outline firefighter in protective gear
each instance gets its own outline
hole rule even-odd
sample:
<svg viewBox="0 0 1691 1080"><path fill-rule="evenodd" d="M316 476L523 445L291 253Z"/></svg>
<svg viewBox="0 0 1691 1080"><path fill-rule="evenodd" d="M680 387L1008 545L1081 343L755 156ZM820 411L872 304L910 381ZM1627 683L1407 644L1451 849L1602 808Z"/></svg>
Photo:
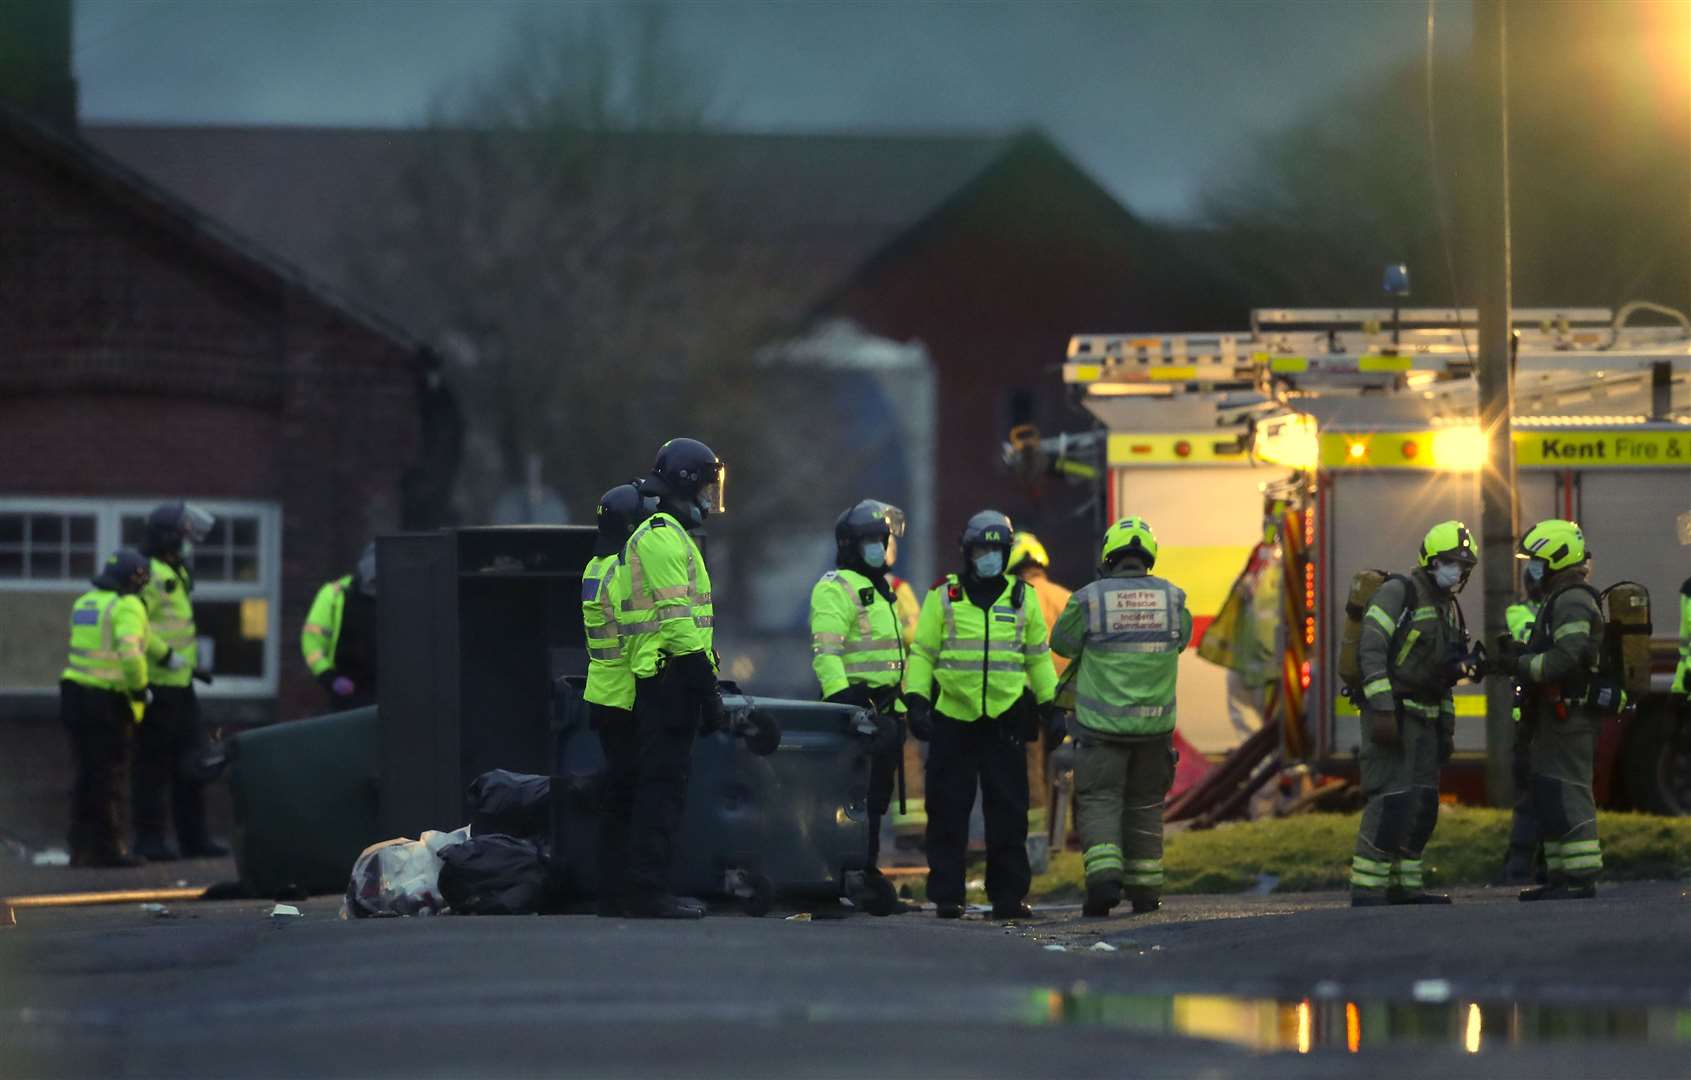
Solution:
<svg viewBox="0 0 1691 1080"><path fill-rule="evenodd" d="M618 591L617 565L625 544L649 513L636 481L614 487L602 495L597 508L597 534L593 556L582 571L581 605L589 662L584 699L588 703L592 728L598 733L607 765L600 795L598 890L598 914L608 917L621 916L629 823L638 779L639 743L634 717L635 681L624 652L619 626L619 605L626 597Z"/></svg>
<svg viewBox="0 0 1691 1080"><path fill-rule="evenodd" d="M1176 720L1176 686L1179 655L1191 641L1193 620L1182 589L1151 573L1159 549L1153 530L1142 518L1129 517L1112 524L1102 541L1098 579L1075 594L1063 610L1052 637L1053 651L1080 664L1075 686L1075 797L1086 882L1085 915L1107 916L1126 894L1136 914L1157 910L1164 880L1162 815L1165 796L1173 784L1177 755L1171 742Z"/></svg>
<svg viewBox="0 0 1691 1080"><path fill-rule="evenodd" d="M1540 831L1532 796L1527 735L1521 724L1522 712L1517 704L1513 710L1514 727L1511 754L1511 767L1515 792L1508 848L1501 881L1505 884L1531 884L1539 873ZM1526 600L1506 608L1506 625L1509 638L1516 648L1525 648L1544 595L1539 588L1529 585Z"/></svg>
<svg viewBox="0 0 1691 1080"><path fill-rule="evenodd" d="M353 573L327 583L318 590L302 628L300 642L302 656L324 692L331 711L343 711L376 704L377 696L377 615L378 581L375 543L371 542L361 551Z"/></svg>
<svg viewBox="0 0 1691 1080"><path fill-rule="evenodd" d="M906 699L912 734L930 742L925 777L929 893L941 918L960 918L964 903L964 868L970 815L978 788L985 818L987 854L986 888L996 919L1031 916L1025 901L1031 878L1026 846L1029 802L1025 744L1038 738L1056 683L1043 615L1025 585L1006 574L1014 527L1003 513L988 510L971 516L960 537L964 571L939 581L925 598L906 669Z"/></svg>
<svg viewBox="0 0 1691 1080"><path fill-rule="evenodd" d="M150 632L145 608L139 594L151 578L149 559L127 548L110 556L87 592L76 599L70 614L68 657L60 682L60 715L69 737L76 770L71 806L69 842L72 866L127 867L142 865L145 860L129 854L124 820L132 729L141 722L150 695L147 651Z"/></svg>
<svg viewBox="0 0 1691 1080"><path fill-rule="evenodd" d="M1520 541L1516 557L1524 561L1523 576L1529 587L1541 590L1545 598L1523 651L1499 642L1498 670L1513 675L1524 694L1522 722L1529 732L1528 764L1533 801L1540 828L1549 882L1521 892L1522 901L1591 898L1602 864L1592 784L1601 712L1586 700L1601 655L1603 623L1596 592L1588 585L1590 555L1578 524L1555 519L1538 522Z"/></svg>
<svg viewBox="0 0 1691 1080"><path fill-rule="evenodd" d="M825 700L873 710L880 733L871 756L868 794L869 842L866 866L867 910L876 915L897 914L907 910L878 867L882 821L889 808L906 736L899 693L905 667L905 649L899 626L895 597L887 576L889 547L905 530L903 511L876 500L863 500L841 514L835 525L836 568L823 575L810 592L810 623L814 669Z"/></svg>
<svg viewBox="0 0 1691 1080"><path fill-rule="evenodd" d="M673 896L668 883L672 841L681 821L694 736L723 729L726 717L715 670L711 581L701 553L687 530L701 527L710 513L722 511L723 465L708 445L680 437L665 443L641 489L641 496L655 500L655 510L629 537L613 576L622 653L635 680L634 723L636 737L634 794L628 810L627 849L601 858L622 856L623 910L627 916L646 918L700 918L705 910L699 901Z"/></svg>
<svg viewBox="0 0 1691 1080"><path fill-rule="evenodd" d="M167 815L173 824L181 855L189 857L222 857L228 850L211 839L207 830L203 779L197 774L193 764L211 752L193 681L210 681L210 674L200 669L192 595L195 580L191 569L193 544L205 542L216 522L212 514L192 504L174 501L156 507L149 516L141 553L150 559L150 582L139 594L148 614L151 703L136 736L132 783L135 854L151 861L171 861L178 856L166 838Z"/></svg>
<svg viewBox="0 0 1691 1080"><path fill-rule="evenodd" d="M1365 702L1360 768L1365 803L1350 873L1352 906L1391 904L1449 904L1449 896L1423 891L1423 853L1437 823L1439 768L1453 752L1454 724L1453 686L1461 679L1457 658L1467 653L1457 596L1477 562L1477 546L1469 529L1458 520L1435 524L1421 544L1417 569L1406 578L1390 578L1378 588L1363 618L1359 652Z"/></svg>
<svg viewBox="0 0 1691 1080"><path fill-rule="evenodd" d="M1034 591L1049 628L1054 628L1058 619L1070 601L1072 591L1051 580L1048 575L1050 559L1045 547L1033 533L1023 530L1014 534L1008 565L1009 572L1023 581ZM1054 668L1060 679L1071 661L1061 655L1053 654Z"/></svg>
<svg viewBox="0 0 1691 1080"><path fill-rule="evenodd" d="M1679 657L1673 684L1673 692L1682 695L1691 696L1691 577L1681 585L1680 596L1680 616L1678 653Z"/></svg>

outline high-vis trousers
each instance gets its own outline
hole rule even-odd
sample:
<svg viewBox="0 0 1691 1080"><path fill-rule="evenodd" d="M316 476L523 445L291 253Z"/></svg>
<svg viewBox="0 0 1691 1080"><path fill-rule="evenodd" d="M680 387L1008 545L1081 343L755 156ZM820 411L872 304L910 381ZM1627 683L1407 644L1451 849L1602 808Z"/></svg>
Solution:
<svg viewBox="0 0 1691 1080"><path fill-rule="evenodd" d="M1398 742L1382 747L1368 737L1365 723L1360 754L1361 789L1367 800L1360 824L1350 875L1352 891L1383 891L1392 885L1415 891L1423 888L1423 851L1436 826L1439 809L1438 792L1437 721L1405 713L1400 721Z"/></svg>
<svg viewBox="0 0 1691 1080"><path fill-rule="evenodd" d="M1130 739L1103 739L1075 726L1075 794L1077 822L1082 846L1086 884L1111 883L1157 895L1164 884L1163 855L1163 811L1165 798L1174 781L1176 759L1171 733Z"/></svg>
<svg viewBox="0 0 1691 1080"><path fill-rule="evenodd" d="M1542 719L1536 727L1528 752L1533 799L1542 834L1547 867L1552 877L1559 876L1580 884L1595 879L1603 867L1592 784L1600 717L1576 710L1566 720Z"/></svg>

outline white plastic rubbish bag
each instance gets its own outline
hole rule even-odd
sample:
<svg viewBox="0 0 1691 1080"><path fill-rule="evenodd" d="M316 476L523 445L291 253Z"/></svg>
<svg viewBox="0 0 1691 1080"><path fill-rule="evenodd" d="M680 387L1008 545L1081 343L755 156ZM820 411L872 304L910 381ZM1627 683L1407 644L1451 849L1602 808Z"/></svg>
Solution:
<svg viewBox="0 0 1691 1080"><path fill-rule="evenodd" d="M425 831L419 840L401 838L380 842L365 849L355 862L341 911L342 918L423 915L438 914L447 907L439 891L439 877L442 865L439 852L447 847L468 841L471 827L465 826L452 832Z"/></svg>

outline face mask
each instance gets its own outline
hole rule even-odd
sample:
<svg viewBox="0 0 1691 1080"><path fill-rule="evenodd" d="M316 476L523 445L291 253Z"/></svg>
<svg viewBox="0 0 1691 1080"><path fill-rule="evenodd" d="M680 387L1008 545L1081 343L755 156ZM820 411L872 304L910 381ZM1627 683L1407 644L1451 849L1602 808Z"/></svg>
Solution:
<svg viewBox="0 0 1691 1080"><path fill-rule="evenodd" d="M977 576L984 579L998 576L1003 573L1004 565L1004 554L995 550L975 556L972 561L973 567Z"/></svg>
<svg viewBox="0 0 1691 1080"><path fill-rule="evenodd" d="M1546 565L1543 560L1533 559L1528 561L1523 569L1523 577L1526 582L1536 585L1542 582L1546 571Z"/></svg>
<svg viewBox="0 0 1691 1080"><path fill-rule="evenodd" d="M887 560L887 547L881 542L867 542L861 545L861 552L864 563L870 567L879 568L885 565Z"/></svg>
<svg viewBox="0 0 1691 1080"><path fill-rule="evenodd" d="M1433 580L1438 587L1447 592L1454 590L1462 580L1463 574L1463 569L1460 565L1452 563L1439 563L1434 567Z"/></svg>

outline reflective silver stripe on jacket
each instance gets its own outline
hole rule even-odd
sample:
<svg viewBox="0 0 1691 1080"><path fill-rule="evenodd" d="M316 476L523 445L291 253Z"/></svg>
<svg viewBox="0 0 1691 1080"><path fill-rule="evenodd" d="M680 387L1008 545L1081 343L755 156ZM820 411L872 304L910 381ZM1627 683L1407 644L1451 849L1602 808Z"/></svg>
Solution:
<svg viewBox="0 0 1691 1080"><path fill-rule="evenodd" d="M1021 607L1012 607L1009 603L996 601L982 613L989 628L998 614L1010 614L1014 616L1011 634L1002 639L994 635L991 639L995 651L1001 649L1031 657L1049 648L1048 643L1042 642L1033 647L1024 643L1027 616L1025 599ZM941 586L941 599L945 628L945 638L941 645L941 651L982 648L988 643L986 638L960 638L957 633L954 604L950 594L950 583ZM1007 584L1005 593L1000 595L1007 601L1009 592L1015 588L1015 584ZM935 667L951 666L941 660ZM987 670L1011 670L1007 668L992 668ZM979 662L971 662L977 668Z"/></svg>
<svg viewBox="0 0 1691 1080"><path fill-rule="evenodd" d="M630 595L623 599L621 606L624 612L647 611L660 607L685 606L692 608L712 605L712 594L700 590L696 551L694 545L688 543L686 554L688 584L681 586L670 586L652 591L649 598L645 587L643 566L638 551L639 542L653 527L649 519L631 537L625 549L628 554L626 561L630 576ZM709 616L695 616L695 623L701 627L713 626Z"/></svg>
<svg viewBox="0 0 1691 1080"><path fill-rule="evenodd" d="M1160 718L1173 714L1175 710L1175 704L1132 706L1120 706L1076 692L1075 699L1077 704L1101 716L1146 719Z"/></svg>

